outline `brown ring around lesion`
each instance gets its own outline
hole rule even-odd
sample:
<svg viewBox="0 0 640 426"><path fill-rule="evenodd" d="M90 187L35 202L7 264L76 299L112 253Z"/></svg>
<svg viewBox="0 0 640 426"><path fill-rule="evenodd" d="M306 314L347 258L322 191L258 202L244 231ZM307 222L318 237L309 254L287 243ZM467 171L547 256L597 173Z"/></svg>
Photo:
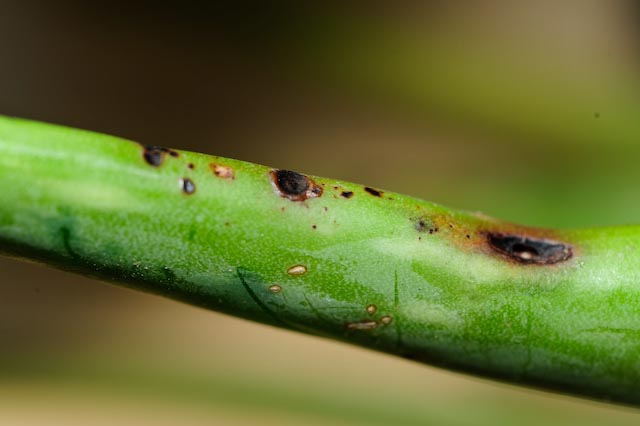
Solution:
<svg viewBox="0 0 640 426"><path fill-rule="evenodd" d="M270 173L271 182L277 194L292 201L304 201L310 198L320 197L324 189L313 180L307 176L293 171L285 170L272 170Z"/></svg>

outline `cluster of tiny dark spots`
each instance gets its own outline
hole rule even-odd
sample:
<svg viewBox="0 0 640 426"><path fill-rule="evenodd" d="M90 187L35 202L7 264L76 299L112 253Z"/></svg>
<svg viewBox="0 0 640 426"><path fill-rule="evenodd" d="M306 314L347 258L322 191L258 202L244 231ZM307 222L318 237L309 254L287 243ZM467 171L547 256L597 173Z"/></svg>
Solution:
<svg viewBox="0 0 640 426"><path fill-rule="evenodd" d="M364 190L370 194L377 197L381 197L383 193L383 191L380 191L370 187L364 187Z"/></svg>
<svg viewBox="0 0 640 426"><path fill-rule="evenodd" d="M148 145L143 145L143 157L146 162L150 165L156 167L161 166L164 161L165 154L169 154L173 157L178 157L179 153L176 151L171 149L158 146Z"/></svg>
<svg viewBox="0 0 640 426"><path fill-rule="evenodd" d="M196 190L195 184L194 183L191 179L187 178L182 178L181 181L182 190L185 194L189 195L193 194Z"/></svg>
<svg viewBox="0 0 640 426"><path fill-rule="evenodd" d="M429 232L427 233L432 234L435 232L438 232L439 228L437 227L432 226L432 224L430 220L423 218L419 218L415 223L415 228L418 232L423 233ZM415 220L417 219L413 219L411 220Z"/></svg>
<svg viewBox="0 0 640 426"><path fill-rule="evenodd" d="M348 199L350 198L355 194L351 191L342 191L341 196Z"/></svg>

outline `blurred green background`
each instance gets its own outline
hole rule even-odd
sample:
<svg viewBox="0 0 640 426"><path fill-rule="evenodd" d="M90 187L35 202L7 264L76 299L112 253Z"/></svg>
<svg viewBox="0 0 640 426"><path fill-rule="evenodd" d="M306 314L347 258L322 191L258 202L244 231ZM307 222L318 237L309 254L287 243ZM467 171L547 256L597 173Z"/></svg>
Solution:
<svg viewBox="0 0 640 426"><path fill-rule="evenodd" d="M216 2L199 6L164 2L0 1L0 113L69 125L119 135L146 143L200 151L367 184L531 225L569 227L640 223L639 169L640 149L640 3L631 0L362 2ZM636 410L510 387L432 368L342 344L262 326L35 265L0 258L0 425L21 425L380 424L492 425L497 424L638 425L640 415Z"/></svg>

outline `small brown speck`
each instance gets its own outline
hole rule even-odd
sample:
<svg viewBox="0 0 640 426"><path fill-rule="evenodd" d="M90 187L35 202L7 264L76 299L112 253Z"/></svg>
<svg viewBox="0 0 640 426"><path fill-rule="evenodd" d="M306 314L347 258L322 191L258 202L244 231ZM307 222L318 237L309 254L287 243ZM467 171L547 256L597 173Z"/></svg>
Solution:
<svg viewBox="0 0 640 426"><path fill-rule="evenodd" d="M276 294L281 292L282 291L282 287L278 285L272 285L269 287L269 291L272 293Z"/></svg>
<svg viewBox="0 0 640 426"><path fill-rule="evenodd" d="M193 170L195 167L196 166L192 163L190 163L186 166L190 169Z"/></svg>
<svg viewBox="0 0 640 426"><path fill-rule="evenodd" d="M370 305L368 305L366 309L367 313L371 315L375 314L377 311L377 306L372 304Z"/></svg>
<svg viewBox="0 0 640 426"><path fill-rule="evenodd" d="M187 178L183 178L180 182L180 187L181 185L182 190L185 194L189 195L193 194L196 190L195 184L194 183L191 179Z"/></svg>
<svg viewBox="0 0 640 426"><path fill-rule="evenodd" d="M291 266L286 272L290 275L302 275L306 273L307 271L307 267L303 265L299 264L297 265Z"/></svg>
<svg viewBox="0 0 640 426"><path fill-rule="evenodd" d="M381 323L385 325L388 325L392 323L393 319L391 316L390 316L387 315L380 318Z"/></svg>
<svg viewBox="0 0 640 426"><path fill-rule="evenodd" d="M317 225L313 224L315 225L312 225L312 229L315 229L313 230L317 229Z"/></svg>
<svg viewBox="0 0 640 426"><path fill-rule="evenodd" d="M226 166L212 163L209 165L213 173L219 178L233 180L235 177L235 173L233 168Z"/></svg>

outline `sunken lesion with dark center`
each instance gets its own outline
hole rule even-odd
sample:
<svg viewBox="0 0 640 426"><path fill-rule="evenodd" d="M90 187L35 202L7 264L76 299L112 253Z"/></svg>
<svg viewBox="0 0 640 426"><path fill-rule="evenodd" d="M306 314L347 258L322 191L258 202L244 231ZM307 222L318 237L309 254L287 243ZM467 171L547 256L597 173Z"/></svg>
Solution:
<svg viewBox="0 0 640 426"><path fill-rule="evenodd" d="M573 249L571 245L562 242L546 239L520 235L516 235L490 232L486 234L488 246L493 250L506 257L519 263L526 264L549 265L569 260L573 255Z"/></svg>
<svg viewBox="0 0 640 426"><path fill-rule="evenodd" d="M148 145L142 145L143 149L143 157L146 162L150 165L155 167L159 167L163 164L165 157L167 154L173 157L178 157L179 153L172 149L158 146Z"/></svg>
<svg viewBox="0 0 640 426"><path fill-rule="evenodd" d="M189 195L194 194L196 190L195 183L189 178L182 178L180 181L180 185L183 193Z"/></svg>
<svg viewBox="0 0 640 426"><path fill-rule="evenodd" d="M285 170L272 170L270 173L271 182L276 191L281 197L286 198L292 201L303 201L310 198L320 197L324 189L307 176L293 171Z"/></svg>

